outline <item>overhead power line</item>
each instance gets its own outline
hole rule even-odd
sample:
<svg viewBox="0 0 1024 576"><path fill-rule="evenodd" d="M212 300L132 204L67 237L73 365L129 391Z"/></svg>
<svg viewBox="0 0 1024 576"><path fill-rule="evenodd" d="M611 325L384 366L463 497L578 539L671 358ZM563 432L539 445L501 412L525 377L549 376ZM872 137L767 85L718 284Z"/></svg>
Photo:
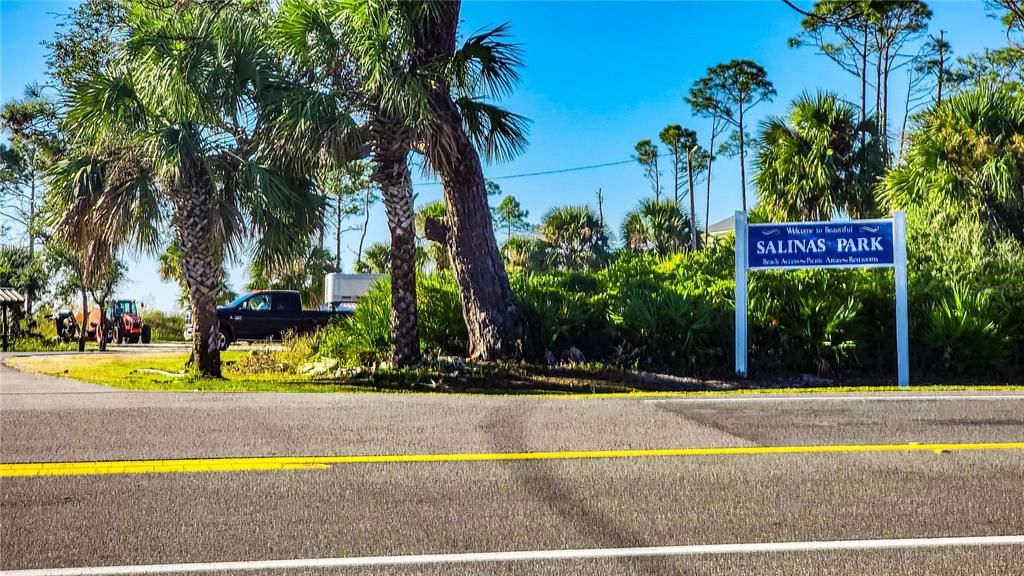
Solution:
<svg viewBox="0 0 1024 576"><path fill-rule="evenodd" d="M602 168L632 163L637 162L632 157L631 159L605 163L573 167L534 172L499 176L487 177L487 180L497 181L540 176L558 174ZM416 186L440 184L440 181L430 181L413 184ZM671 156L670 152L659 156L661 158Z"/></svg>

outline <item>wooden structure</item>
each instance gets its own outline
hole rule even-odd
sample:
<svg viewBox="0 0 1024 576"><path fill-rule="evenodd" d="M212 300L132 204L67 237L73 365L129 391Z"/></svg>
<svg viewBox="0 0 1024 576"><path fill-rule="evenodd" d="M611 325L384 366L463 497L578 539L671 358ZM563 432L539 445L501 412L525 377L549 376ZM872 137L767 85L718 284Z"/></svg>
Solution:
<svg viewBox="0 0 1024 576"><path fill-rule="evenodd" d="M2 351L7 353L9 345L9 332L8 309L17 306L21 306L24 302L23 296L13 288L5 287L0 287L0 310L2 310Z"/></svg>

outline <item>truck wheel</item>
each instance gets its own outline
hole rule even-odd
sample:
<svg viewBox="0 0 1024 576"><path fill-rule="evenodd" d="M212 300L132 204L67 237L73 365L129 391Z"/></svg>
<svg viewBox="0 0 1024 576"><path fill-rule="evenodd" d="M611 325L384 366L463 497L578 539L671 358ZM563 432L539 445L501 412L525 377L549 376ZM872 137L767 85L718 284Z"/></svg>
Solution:
<svg viewBox="0 0 1024 576"><path fill-rule="evenodd" d="M222 329L219 332L219 350L223 351L227 350L231 342L231 340L227 333Z"/></svg>
<svg viewBox="0 0 1024 576"><path fill-rule="evenodd" d="M141 340L143 344L148 344L152 341L151 326L147 324L142 326L141 333ZM134 341L138 341L137 339Z"/></svg>

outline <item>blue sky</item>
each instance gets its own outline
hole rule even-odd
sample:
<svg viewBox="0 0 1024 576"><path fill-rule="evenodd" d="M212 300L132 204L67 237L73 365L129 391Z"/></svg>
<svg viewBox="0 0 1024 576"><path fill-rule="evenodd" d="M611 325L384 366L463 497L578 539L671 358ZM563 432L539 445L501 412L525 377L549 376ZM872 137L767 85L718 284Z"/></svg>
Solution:
<svg viewBox="0 0 1024 576"><path fill-rule="evenodd" d="M763 65L779 93L774 101L753 109L756 121L770 114L784 114L787 104L803 91L832 90L852 100L858 95L855 80L810 48L790 49L786 40L798 31L801 17L780 1L710 2L511 2L466 1L463 8L463 34L508 21L516 40L523 45L525 63L520 86L503 104L532 119L529 149L514 161L484 168L489 178L629 160L637 140L656 137L665 124L676 123L695 129L706 143L706 122L692 116L682 97L709 66L736 58L750 58ZM504 194L517 197L535 222L553 205L595 203L598 188L604 189L606 218L616 226L623 214L651 191L638 164L630 164L538 177L498 180ZM42 41L52 37L59 16L75 3L52 0L0 0L0 101L20 97L25 83L46 80ZM999 23L986 15L982 1L930 1L934 14L930 31L944 30L957 56L1000 45L1003 38ZM158 281L154 260L145 256L131 257L132 282L121 291L159 309L174 309L178 287ZM740 204L738 160L724 158L715 163L710 220L714 222L732 213ZM902 72L895 72L891 88L890 117L902 120L902 100L906 87ZM386 240L388 228L380 206L371 214L369 241ZM440 187L417 175L417 202L440 198ZM232 269L232 285L239 291L245 283L243 266ZM697 194L698 214L704 215L704 194ZM358 233L349 233L343 241L348 245L358 241ZM352 254L344 253L345 267L351 266Z"/></svg>

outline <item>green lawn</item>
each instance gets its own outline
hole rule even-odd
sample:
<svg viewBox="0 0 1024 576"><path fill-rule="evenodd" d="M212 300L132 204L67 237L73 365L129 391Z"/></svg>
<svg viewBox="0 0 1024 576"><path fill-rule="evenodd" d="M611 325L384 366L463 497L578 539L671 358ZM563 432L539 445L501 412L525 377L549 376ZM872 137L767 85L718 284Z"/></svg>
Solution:
<svg viewBox="0 0 1024 576"><path fill-rule="evenodd" d="M228 351L221 354L225 379L199 378L189 375L173 376L147 370L156 370L172 373L183 372L188 355L179 353L159 353L149 354L127 353L93 353L43 356L25 356L8 358L4 364L16 369L40 374L64 377L119 388L137 390L230 392L352 392L366 388L321 381L312 381L308 378L284 373L240 374L232 370L232 364L251 351Z"/></svg>
<svg viewBox="0 0 1024 576"><path fill-rule="evenodd" d="M439 392L429 383L439 377L421 372L362 374L348 381L317 379L281 372L242 373L234 368L251 351L229 351L222 353L224 379L199 378L189 375L173 375L183 372L187 355L180 353L96 353L11 357L4 362L10 367L29 372L62 377L124 389L170 391L243 392ZM620 373L613 380L600 374L567 376L537 373L529 374L495 371L475 377L461 385L444 387L443 391L453 393L525 394L566 397L587 397L658 396L791 393L884 392L899 392L904 390L891 386L844 386L809 388L749 388L730 390L686 391L644 391L631 388ZM910 387L914 391L1023 390L1020 385L924 385Z"/></svg>

